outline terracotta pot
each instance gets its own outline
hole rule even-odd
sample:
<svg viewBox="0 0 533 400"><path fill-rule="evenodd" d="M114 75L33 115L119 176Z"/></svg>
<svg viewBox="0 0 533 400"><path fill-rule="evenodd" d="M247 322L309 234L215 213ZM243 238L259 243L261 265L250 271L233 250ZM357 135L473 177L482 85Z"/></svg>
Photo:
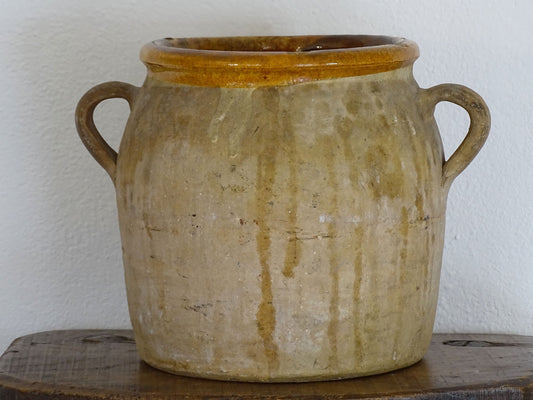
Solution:
<svg viewBox="0 0 533 400"><path fill-rule="evenodd" d="M446 199L450 184L478 152L488 135L490 115L482 98L466 87L448 84L421 90L412 76L412 64L419 54L416 44L404 39L379 36L305 36L178 39L162 39L144 46L140 55L149 72L141 89L121 82L104 83L90 90L80 101L76 113L77 129L88 150L105 169L115 184L130 314L140 355L148 364L173 373L219 379L253 381L300 381L337 379L380 373L411 365L422 358L430 342L436 307L443 246ZM458 104L470 114L471 124L465 140L446 162L433 114L435 105L442 100ZM118 154L102 139L93 122L93 110L102 100L115 97L125 98L132 108Z"/></svg>

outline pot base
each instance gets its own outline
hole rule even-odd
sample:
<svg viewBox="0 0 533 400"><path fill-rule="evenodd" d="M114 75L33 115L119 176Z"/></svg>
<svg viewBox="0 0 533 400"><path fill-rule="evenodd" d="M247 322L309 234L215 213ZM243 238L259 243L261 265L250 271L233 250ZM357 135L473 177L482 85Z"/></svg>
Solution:
<svg viewBox="0 0 533 400"><path fill-rule="evenodd" d="M157 362L144 358L143 361L152 367L161 371L175 375L196 378L222 381L245 382L272 383L296 383L344 380L383 374L410 367L416 364L422 360L423 356L410 361L386 368L363 371L342 371L312 375L308 374L302 374L295 371L291 374L287 374L276 376L258 375L239 375L221 372L219 373L210 371L200 372L192 372L189 370L184 370L174 369L164 362Z"/></svg>

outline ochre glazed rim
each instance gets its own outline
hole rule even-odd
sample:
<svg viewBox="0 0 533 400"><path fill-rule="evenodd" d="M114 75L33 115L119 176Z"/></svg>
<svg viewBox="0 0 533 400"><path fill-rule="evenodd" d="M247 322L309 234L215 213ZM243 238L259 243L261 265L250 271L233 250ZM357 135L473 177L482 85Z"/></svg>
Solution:
<svg viewBox="0 0 533 400"><path fill-rule="evenodd" d="M394 70L412 64L419 56L418 46L412 41L399 37L364 35L332 35L316 36L274 36L183 38L168 38L157 40L147 44L142 48L140 57L147 67L149 76L158 80L189 85L224 87L249 87L285 85L320 80L372 74Z"/></svg>

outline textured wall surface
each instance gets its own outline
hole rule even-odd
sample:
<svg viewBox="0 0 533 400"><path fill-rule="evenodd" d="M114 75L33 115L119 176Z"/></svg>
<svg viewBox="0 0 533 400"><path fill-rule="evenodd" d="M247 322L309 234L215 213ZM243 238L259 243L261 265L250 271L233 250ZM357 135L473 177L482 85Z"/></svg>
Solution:
<svg viewBox="0 0 533 400"><path fill-rule="evenodd" d="M426 1L342 0L329 2L314 0L143 1L0 0L0 62L2 66L0 115L0 352L17 336L40 330L82 328L129 327L113 186L104 170L95 163L76 135L73 113L78 99L89 88L102 81L119 80L141 85L146 70L138 60L139 47L150 40L170 36L360 33L399 35L418 42L422 56L415 64L415 77L423 88L446 82L465 84L482 94L492 111L493 131L481 153L453 185L449 197L441 289L435 329L439 331L486 332L533 334L533 201L533 178L529 172L533 147L531 100L533 57L530 49L532 2L525 0ZM466 112L450 104L439 104L437 115L447 154L451 154L468 129ZM96 122L104 137L116 148L129 110L125 102L111 99L97 109Z"/></svg>

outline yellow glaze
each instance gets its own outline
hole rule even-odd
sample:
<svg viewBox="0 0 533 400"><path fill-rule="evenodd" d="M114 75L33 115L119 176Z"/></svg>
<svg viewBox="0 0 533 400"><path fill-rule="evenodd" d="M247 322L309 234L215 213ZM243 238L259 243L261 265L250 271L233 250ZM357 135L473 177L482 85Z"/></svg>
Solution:
<svg viewBox="0 0 533 400"><path fill-rule="evenodd" d="M412 64L418 56L418 49L415 43L405 39L382 36L348 35L331 36L254 37L199 38L177 39L168 38L152 42L142 48L141 58L148 68L148 75L156 79L168 82L202 86L233 87L250 87L284 85L319 80L369 74L388 71Z"/></svg>

